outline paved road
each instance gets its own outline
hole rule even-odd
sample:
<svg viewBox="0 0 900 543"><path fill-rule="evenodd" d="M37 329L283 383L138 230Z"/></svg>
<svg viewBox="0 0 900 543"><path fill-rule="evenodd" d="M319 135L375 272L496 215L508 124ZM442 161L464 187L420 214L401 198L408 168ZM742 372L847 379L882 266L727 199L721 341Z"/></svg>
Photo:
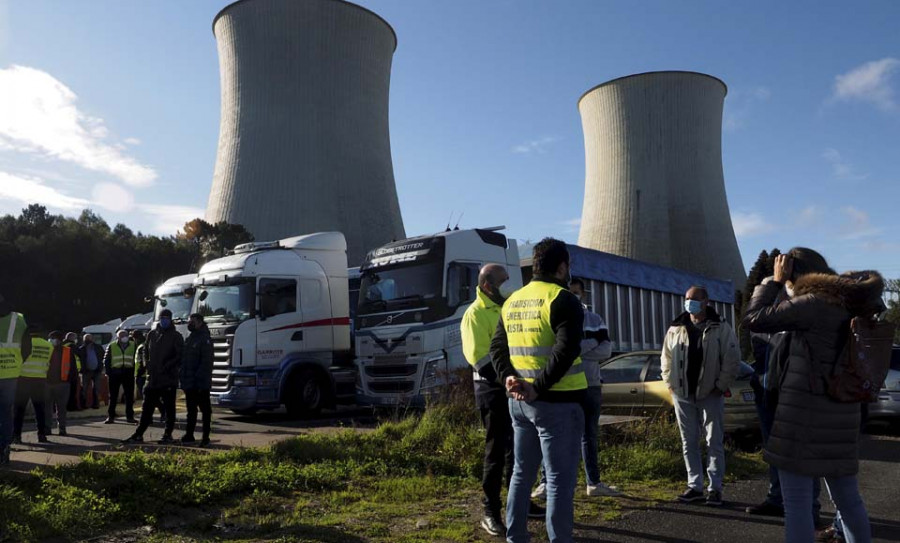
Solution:
<svg viewBox="0 0 900 543"><path fill-rule="evenodd" d="M759 480L742 482L726 487L726 505L721 508L711 508L701 505L685 505L677 503L631 507L622 519L599 527L579 526L581 542L618 543L656 542L661 543L732 543L783 542L783 521L779 518L748 516L743 511L747 505L758 503L766 495L767 481ZM862 439L860 485L872 522L875 541L880 543L900 542L900 436L894 435L866 435ZM834 509L823 492L824 505L830 516Z"/></svg>

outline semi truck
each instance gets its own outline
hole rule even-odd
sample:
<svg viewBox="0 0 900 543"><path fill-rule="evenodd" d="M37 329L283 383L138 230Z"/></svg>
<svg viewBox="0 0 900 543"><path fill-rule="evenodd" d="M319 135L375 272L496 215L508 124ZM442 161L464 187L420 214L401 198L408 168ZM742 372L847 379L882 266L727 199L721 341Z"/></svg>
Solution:
<svg viewBox="0 0 900 543"><path fill-rule="evenodd" d="M203 315L210 330L214 352L212 403L241 414L250 414L263 409L276 409L283 405L292 416L314 414L322 408L353 401L355 377L352 352L348 273L345 238L340 232L325 232L267 242L253 242L236 246L232 254L206 263L194 279L195 294L192 311Z"/></svg>
<svg viewBox="0 0 900 543"><path fill-rule="evenodd" d="M356 398L360 405L385 406L403 404L419 406L462 370L469 367L463 356L459 326L465 310L476 297L479 270L484 264L495 263L505 266L516 288L522 286L517 242L504 236L502 227L454 230L396 241L370 251L360 269L360 286L355 328L356 360L358 371Z"/></svg>
<svg viewBox="0 0 900 543"><path fill-rule="evenodd" d="M188 334L187 322L192 310L194 295L194 284L197 274L186 274L169 278L156 289L153 297L154 305L154 310L152 315L151 328L158 322L160 313L164 309L169 309L172 313L172 320L178 331L186 338Z"/></svg>

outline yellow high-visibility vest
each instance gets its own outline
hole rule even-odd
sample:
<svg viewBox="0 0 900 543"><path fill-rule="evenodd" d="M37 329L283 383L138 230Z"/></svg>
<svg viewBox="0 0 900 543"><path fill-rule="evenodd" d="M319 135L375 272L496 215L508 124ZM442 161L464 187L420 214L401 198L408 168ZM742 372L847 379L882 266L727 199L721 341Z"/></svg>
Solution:
<svg viewBox="0 0 900 543"><path fill-rule="evenodd" d="M14 379L19 377L23 362L21 354L21 343L26 330L26 324L23 314L12 312L0 319L0 379Z"/></svg>
<svg viewBox="0 0 900 543"><path fill-rule="evenodd" d="M502 316L506 331L511 363L519 375L527 381L533 382L538 375L548 367L550 355L557 339L550 323L550 309L553 302L565 289L557 284L533 279L528 285L517 291L503 304ZM550 387L550 391L574 391L588 388L581 357L577 357L564 377Z"/></svg>
<svg viewBox="0 0 900 543"><path fill-rule="evenodd" d="M491 363L490 350L490 344L497 327L501 312L501 307L488 298L479 287L476 300L467 308L460 325L463 353L466 360L472 366L476 373L483 368Z"/></svg>
<svg viewBox="0 0 900 543"><path fill-rule="evenodd" d="M107 347L110 351L111 359L110 365L111 369L125 369L134 368L135 354L136 347L134 341L129 341L126 347L123 349L120 343L116 340Z"/></svg>
<svg viewBox="0 0 900 543"><path fill-rule="evenodd" d="M24 377L36 379L46 379L50 364L53 348L48 340L41 338L32 338L32 350L30 355L23 365L20 377Z"/></svg>

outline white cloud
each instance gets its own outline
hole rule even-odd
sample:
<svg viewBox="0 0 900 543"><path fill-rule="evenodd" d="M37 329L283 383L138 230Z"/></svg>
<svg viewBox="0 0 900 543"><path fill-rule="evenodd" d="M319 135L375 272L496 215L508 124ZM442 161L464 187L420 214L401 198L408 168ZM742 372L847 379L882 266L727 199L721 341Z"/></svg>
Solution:
<svg viewBox="0 0 900 543"><path fill-rule="evenodd" d="M0 171L0 198L20 202L24 206L37 203L56 210L71 212L78 211L89 206L89 201L85 199L68 195L56 189L45 184L41 179L28 176L16 175Z"/></svg>
<svg viewBox="0 0 900 543"><path fill-rule="evenodd" d="M582 222L580 217L575 218L563 221L560 224L564 226L566 232L576 232L580 230L581 222Z"/></svg>
<svg viewBox="0 0 900 543"><path fill-rule="evenodd" d="M835 178L844 181L861 181L868 178L869 174L861 174L849 163L845 161L840 152L832 148L828 148L823 152L822 156L832 167L832 173Z"/></svg>
<svg viewBox="0 0 900 543"><path fill-rule="evenodd" d="M125 144L134 146L135 145L139 145L142 143L140 139L132 137L128 137L123 140Z"/></svg>
<svg viewBox="0 0 900 543"><path fill-rule="evenodd" d="M109 136L109 131L102 119L88 115L78 109L76 94L64 84L46 72L28 67L14 65L0 71L0 148L32 153L76 164L89 170L106 173L132 186L143 187L151 185L158 176L154 170L124 153L122 147L104 142Z"/></svg>
<svg viewBox="0 0 900 543"><path fill-rule="evenodd" d="M523 154L529 154L533 153L542 154L546 153L548 147L559 140L559 138L547 136L539 139L530 141L517 145L512 148L512 153Z"/></svg>
<svg viewBox="0 0 900 543"><path fill-rule="evenodd" d="M900 66L900 59L889 57L882 59L865 63L843 74L836 76L833 91L832 100L851 101L855 100L869 102L886 111L896 110L898 106L894 99L894 92L890 82L892 75Z"/></svg>
<svg viewBox="0 0 900 543"><path fill-rule="evenodd" d="M148 215L151 220L151 227L153 232L158 234L173 235L182 228L185 223L196 218L203 218L205 214L205 209L188 206L157 204L141 204L136 207L139 212Z"/></svg>
<svg viewBox="0 0 900 543"><path fill-rule="evenodd" d="M755 88L741 89L733 89L729 91L723 123L725 131L733 132L744 127L751 116L754 109L757 105L768 100L772 94L770 88L763 86L753 87Z"/></svg>
<svg viewBox="0 0 900 543"><path fill-rule="evenodd" d="M770 232L774 230L774 225L759 213L755 213L733 212L731 217L734 230L736 236L746 238L761 235Z"/></svg>
<svg viewBox="0 0 900 543"><path fill-rule="evenodd" d="M800 227L811 227L820 223L824 215L824 209L817 205L811 205L799 211L796 216L795 224Z"/></svg>
<svg viewBox="0 0 900 543"><path fill-rule="evenodd" d="M134 207L134 198L131 193L119 185L114 183L99 183L94 188L92 192L92 201L97 205L107 210L123 213L130 212Z"/></svg>
<svg viewBox="0 0 900 543"><path fill-rule="evenodd" d="M846 206L840 209L845 218L840 238L844 240L855 240L880 234L883 229L874 227L871 223L870 218L868 213L853 206Z"/></svg>

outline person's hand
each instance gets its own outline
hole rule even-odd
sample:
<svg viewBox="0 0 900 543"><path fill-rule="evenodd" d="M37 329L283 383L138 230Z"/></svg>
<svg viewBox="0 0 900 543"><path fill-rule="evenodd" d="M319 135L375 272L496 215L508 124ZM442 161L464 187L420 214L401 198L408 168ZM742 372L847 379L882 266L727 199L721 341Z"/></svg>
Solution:
<svg viewBox="0 0 900 543"><path fill-rule="evenodd" d="M787 254L781 254L776 257L774 268L774 279L775 281L783 284L791 277L793 265L791 256Z"/></svg>
<svg viewBox="0 0 900 543"><path fill-rule="evenodd" d="M521 387L519 380L513 376L508 376L505 381L505 386L508 393L512 394L519 391Z"/></svg>
<svg viewBox="0 0 900 543"><path fill-rule="evenodd" d="M527 403L534 401L537 397L537 393L532 383L522 380L520 383L520 391L513 393L513 398L519 401L523 401Z"/></svg>

